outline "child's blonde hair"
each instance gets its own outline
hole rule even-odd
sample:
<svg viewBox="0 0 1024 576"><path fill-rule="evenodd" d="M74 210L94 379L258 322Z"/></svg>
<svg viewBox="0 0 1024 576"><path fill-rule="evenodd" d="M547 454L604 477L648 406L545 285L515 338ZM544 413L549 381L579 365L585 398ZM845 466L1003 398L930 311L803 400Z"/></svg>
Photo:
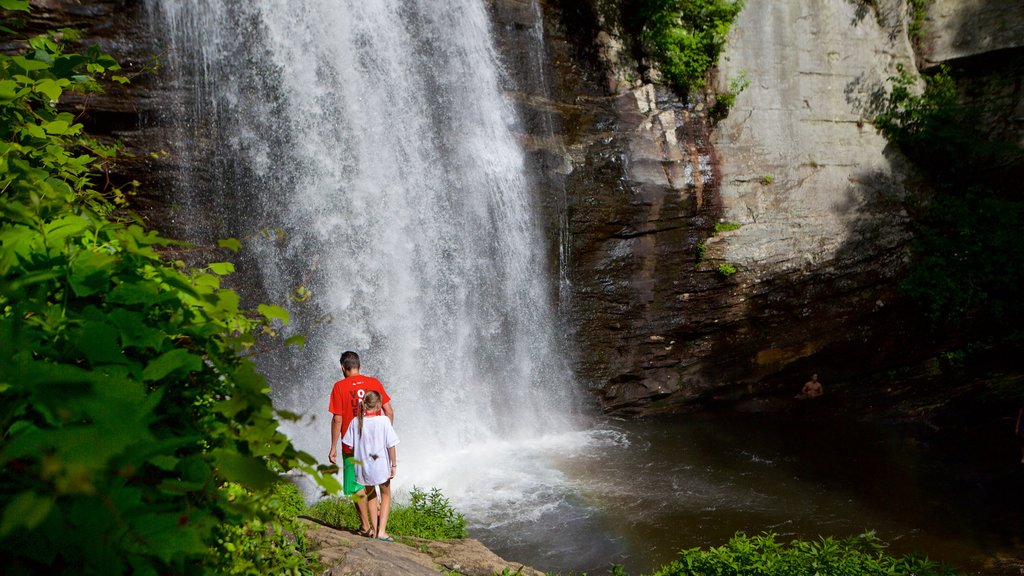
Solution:
<svg viewBox="0 0 1024 576"><path fill-rule="evenodd" d="M358 419L358 428L361 435L363 427L363 420L365 412L380 409L382 398L380 393L371 390L366 392L362 400L359 404Z"/></svg>

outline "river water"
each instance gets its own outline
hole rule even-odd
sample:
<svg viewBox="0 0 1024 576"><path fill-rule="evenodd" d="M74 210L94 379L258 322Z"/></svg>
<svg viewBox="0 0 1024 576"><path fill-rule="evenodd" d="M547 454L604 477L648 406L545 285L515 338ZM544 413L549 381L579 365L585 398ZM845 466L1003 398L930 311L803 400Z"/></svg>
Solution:
<svg viewBox="0 0 1024 576"><path fill-rule="evenodd" d="M846 537L874 531L893 554L921 553L962 570L961 574L1018 574L1024 563L1021 485L1024 477L1011 437L969 439L955 447L926 446L903 430L846 417L831 404L808 405L777 413L708 414L639 421L603 420L589 431L547 440L527 452L541 473L539 479L525 475L507 479L507 489L526 493L502 503L483 493L453 491L456 503L468 512L472 522L471 534L504 556L548 571L604 574L612 563L621 564L631 574L647 573L674 558L681 548L720 546L739 530L751 536L772 531L780 542L824 536ZM501 461L485 461L486 466L502 466ZM517 462L517 456L506 453L507 462Z"/></svg>

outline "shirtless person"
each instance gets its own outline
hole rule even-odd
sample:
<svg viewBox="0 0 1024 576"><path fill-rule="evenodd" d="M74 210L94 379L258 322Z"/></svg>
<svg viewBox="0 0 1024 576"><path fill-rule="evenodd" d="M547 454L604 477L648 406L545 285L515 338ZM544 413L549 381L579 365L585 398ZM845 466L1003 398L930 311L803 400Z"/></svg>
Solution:
<svg viewBox="0 0 1024 576"><path fill-rule="evenodd" d="M823 395L823 388L821 384L818 380L818 376L816 373L812 375L811 380L805 383L801 392L797 397L798 399L812 398L816 398Z"/></svg>

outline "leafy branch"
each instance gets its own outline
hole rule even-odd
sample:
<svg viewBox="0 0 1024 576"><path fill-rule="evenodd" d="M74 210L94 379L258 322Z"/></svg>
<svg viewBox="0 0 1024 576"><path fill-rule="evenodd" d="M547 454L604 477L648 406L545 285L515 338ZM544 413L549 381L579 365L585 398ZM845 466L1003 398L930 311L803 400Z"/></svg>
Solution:
<svg viewBox="0 0 1024 576"><path fill-rule="evenodd" d="M266 380L242 354L253 347L257 333L289 317L281 307L262 305L254 312L240 308L240 296L221 285L234 266L220 261L189 269L167 258L181 243L146 229L125 209L124 192L109 181L107 167L121 151L89 137L76 117L59 107L64 96L97 94L107 82L122 82L117 61L93 47L80 54L69 50L78 35L65 30L28 39L24 55L0 55L0 391L0 487L4 496L0 528L0 550L14 573L232 573L232 556L224 547L237 545L226 527L278 521L259 493L277 482L279 472L302 469L328 491L338 490L337 480L279 431ZM293 560L261 567L260 574L297 569ZM29 5L23 0L0 0L0 9L25 11ZM238 241L227 240L220 247L238 249ZM265 538L265 531L255 530L247 538Z"/></svg>

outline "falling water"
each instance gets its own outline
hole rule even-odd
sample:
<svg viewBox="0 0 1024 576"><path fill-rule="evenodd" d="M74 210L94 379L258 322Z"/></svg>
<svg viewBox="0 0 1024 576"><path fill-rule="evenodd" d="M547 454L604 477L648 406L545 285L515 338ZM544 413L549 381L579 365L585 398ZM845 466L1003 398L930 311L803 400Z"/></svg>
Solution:
<svg viewBox="0 0 1024 576"><path fill-rule="evenodd" d="M545 468L544 447L556 452L573 443L577 406L572 375L561 353L552 278L546 278L548 250L517 135L517 118L504 93L507 86L491 42L488 17L483 0L263 0L150 0L149 11L166 44L165 71L183 99L167 106L179 135L178 154L186 168L180 182L180 226L197 242L226 237L250 237L244 248L250 263L238 276L239 289L264 301L288 303L293 319L284 332L305 334L305 347L261 355L277 406L309 416L288 430L299 446L324 461L329 445L328 392L340 375L337 358L346 348L361 352L364 372L379 377L392 397L401 442L399 488L439 486L484 524L506 521L488 516L492 509L516 515L536 510L535 492L562 479L555 465ZM313 296L298 303L305 289Z"/></svg>

